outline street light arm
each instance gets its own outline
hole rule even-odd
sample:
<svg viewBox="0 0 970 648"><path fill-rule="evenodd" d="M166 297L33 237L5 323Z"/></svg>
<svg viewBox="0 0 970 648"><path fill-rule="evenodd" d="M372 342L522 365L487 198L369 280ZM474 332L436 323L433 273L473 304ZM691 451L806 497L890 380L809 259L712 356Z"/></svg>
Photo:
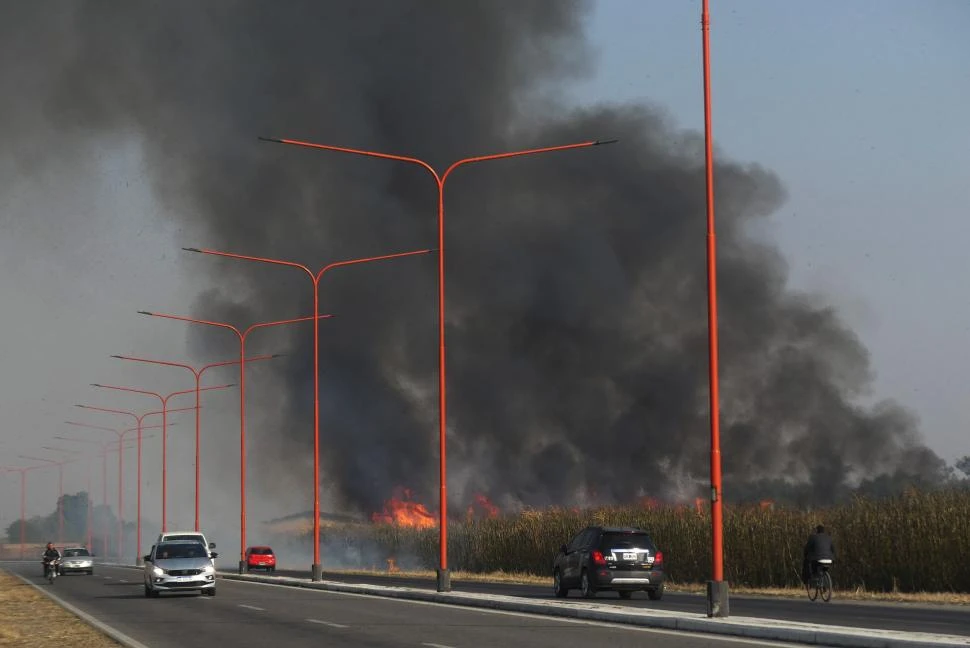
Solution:
<svg viewBox="0 0 970 648"><path fill-rule="evenodd" d="M335 316L331 314L324 314L326 315L312 316L268 322L257 323L250 326L241 334L244 339L251 332L257 329L307 321L311 321L315 319L329 319Z"/></svg>
<svg viewBox="0 0 970 648"><path fill-rule="evenodd" d="M148 359L130 356L120 355L111 355L112 358L144 363L155 364L167 366L178 367L186 369L196 374L195 368L190 365L182 363L167 361Z"/></svg>
<svg viewBox="0 0 970 648"><path fill-rule="evenodd" d="M144 311L136 311L140 314L156 317L206 325L215 326L233 331L238 337L242 337L241 331L235 326L225 323L198 319L181 316Z"/></svg>
<svg viewBox="0 0 970 648"><path fill-rule="evenodd" d="M440 181L437 171L430 165L422 160L411 157L392 154L341 147L314 143L290 139L259 137L256 139L263 141L332 151L357 155L405 162L418 165L424 168L434 176L436 181Z"/></svg>
<svg viewBox="0 0 970 648"><path fill-rule="evenodd" d="M555 146L521 150L517 151L471 157L459 160L450 165L441 177L441 184L443 184L452 172L459 167L465 165L480 162L532 155L546 153L611 144L619 141L616 139L608 140L596 140Z"/></svg>
<svg viewBox="0 0 970 648"><path fill-rule="evenodd" d="M290 267L301 269L312 279L314 275L313 271L306 265L290 261L273 259L262 257L225 252L202 248L187 248L183 247L182 250L204 254L236 259Z"/></svg>
<svg viewBox="0 0 970 648"><path fill-rule="evenodd" d="M156 397L162 402L164 402L164 397L159 393L150 391L126 387L100 384L96 383L91 383L91 386L113 390L142 394Z"/></svg>
<svg viewBox="0 0 970 648"><path fill-rule="evenodd" d="M413 251L362 258L346 260L331 263L322 268L315 276L315 281L319 282L322 276L331 269L364 263L378 261L428 254L435 252L435 249L422 249Z"/></svg>

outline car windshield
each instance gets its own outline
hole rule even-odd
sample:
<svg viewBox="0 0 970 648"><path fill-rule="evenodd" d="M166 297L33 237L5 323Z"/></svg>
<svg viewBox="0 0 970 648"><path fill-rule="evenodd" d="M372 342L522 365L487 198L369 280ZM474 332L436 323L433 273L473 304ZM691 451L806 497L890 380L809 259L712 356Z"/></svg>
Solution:
<svg viewBox="0 0 970 648"><path fill-rule="evenodd" d="M156 549L155 560L195 558L207 558L205 548L200 543L178 543L176 544L161 544Z"/></svg>
<svg viewBox="0 0 970 648"><path fill-rule="evenodd" d="M89 552L85 549L81 548L82 549L66 549L63 554L65 557L69 557L90 556Z"/></svg>
<svg viewBox="0 0 970 648"><path fill-rule="evenodd" d="M643 532L605 532L602 538L600 549L604 551L615 549L645 549L652 552L656 552L656 547L648 534Z"/></svg>
<svg viewBox="0 0 970 648"><path fill-rule="evenodd" d="M202 536L189 534L190 535L170 535L165 537L165 541L188 541L203 542Z"/></svg>
<svg viewBox="0 0 970 648"><path fill-rule="evenodd" d="M252 549L251 553L255 555L273 555L273 550L270 548L257 547Z"/></svg>

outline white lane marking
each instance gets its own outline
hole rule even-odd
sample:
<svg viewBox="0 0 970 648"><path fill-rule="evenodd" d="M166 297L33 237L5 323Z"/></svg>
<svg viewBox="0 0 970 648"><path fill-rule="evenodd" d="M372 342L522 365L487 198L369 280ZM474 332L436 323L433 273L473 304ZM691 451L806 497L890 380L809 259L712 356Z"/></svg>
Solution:
<svg viewBox="0 0 970 648"><path fill-rule="evenodd" d="M306 619L307 622L312 623L324 625L337 628L346 628L349 626L345 625L321 620L313 619Z"/></svg>
<svg viewBox="0 0 970 648"><path fill-rule="evenodd" d="M259 607L250 605L243 604L239 604L239 607L259 611L264 611L264 608Z"/></svg>
<svg viewBox="0 0 970 648"><path fill-rule="evenodd" d="M454 647L442 644L434 643L429 643L425 642L420 645L426 646L430 648L454 648Z"/></svg>
<svg viewBox="0 0 970 648"><path fill-rule="evenodd" d="M792 644L778 640L746 638L737 636L702 633L695 631L671 630L625 624L613 622L566 618L536 613L519 612L460 605L451 603L442 603L358 593L298 587L290 585L258 582L258 581L229 580L228 582L286 589L311 594L326 594L352 598L381 599L382 601L450 608L451 610L471 613L492 614L525 618L550 623L559 623L600 627L607 627L612 629L651 634L668 635L682 638L686 636L701 637L715 641L737 643L759 646L770 646L780 648L791 648Z"/></svg>
<svg viewBox="0 0 970 648"><path fill-rule="evenodd" d="M129 581L125 579L120 579L119 582L124 583L128 583Z"/></svg>

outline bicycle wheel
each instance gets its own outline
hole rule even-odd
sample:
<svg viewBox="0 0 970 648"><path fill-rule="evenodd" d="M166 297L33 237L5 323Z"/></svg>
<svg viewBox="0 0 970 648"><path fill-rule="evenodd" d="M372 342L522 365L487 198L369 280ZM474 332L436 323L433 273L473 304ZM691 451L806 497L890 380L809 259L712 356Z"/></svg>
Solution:
<svg viewBox="0 0 970 648"><path fill-rule="evenodd" d="M815 601L818 596L818 592L817 581L815 577L810 577L806 582L806 588L808 597L810 601Z"/></svg>
<svg viewBox="0 0 970 648"><path fill-rule="evenodd" d="M820 591L821 597L824 602L828 602L831 600L832 592L832 582L831 577L828 571L826 571L821 575L820 582Z"/></svg>

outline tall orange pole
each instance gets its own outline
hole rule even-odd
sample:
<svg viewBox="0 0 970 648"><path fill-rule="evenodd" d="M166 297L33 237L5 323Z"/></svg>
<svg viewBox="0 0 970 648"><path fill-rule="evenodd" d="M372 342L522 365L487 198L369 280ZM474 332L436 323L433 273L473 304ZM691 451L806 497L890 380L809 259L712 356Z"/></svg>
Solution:
<svg viewBox="0 0 970 648"><path fill-rule="evenodd" d="M181 316L143 311L138 311L139 314L216 327L232 331L236 336L239 342L240 432L240 549L238 567L238 573L244 573L246 565L245 557L246 541L246 454L245 431L245 368L246 364L245 349L246 339L251 332L258 329L306 321L331 318L333 315L312 316L253 324L243 331L231 324Z"/></svg>
<svg viewBox="0 0 970 648"><path fill-rule="evenodd" d="M717 298L717 279L713 165L713 145L711 109L710 56L709 33L710 29L709 0L703 0L702 13L703 80L704 98L706 191L707 221L707 256L709 331L709 381L711 444L710 469L711 489L712 557L712 579L708 585L708 617L729 617L729 601L728 586L723 577L723 501L719 421L720 415L719 398Z"/></svg>
<svg viewBox="0 0 970 648"><path fill-rule="evenodd" d="M341 261L328 264L315 273L310 267L296 262L196 248L182 248L187 251L241 260L251 261L300 269L311 279L313 292L314 327L313 331L314 383L313 482L313 561L311 567L311 580L322 581L322 563L320 557L320 502L319 493L320 451L319 432L320 428L319 385L319 285L324 274L332 269L346 266L427 254L433 251L428 249Z"/></svg>
<svg viewBox="0 0 970 648"><path fill-rule="evenodd" d="M201 468L200 413L201 408L200 397L202 376L208 369L239 364L239 359L235 360L211 363L197 369L193 366L183 363L157 360L121 355L112 355L113 358L144 363L188 369L193 375L195 382L195 396L196 402L195 415L195 514L194 531L198 532L200 528L200 486ZM248 358L247 362L265 360L278 357L278 354Z"/></svg>
<svg viewBox="0 0 970 648"><path fill-rule="evenodd" d="M167 532L167 427L168 401L175 396L196 393L197 397L199 391L205 391L226 389L236 385L231 384L195 389L179 391L164 395L152 391L133 388L92 383L91 386L113 390L134 393L156 397L160 401L162 408L162 456L161 513L162 532ZM185 409L194 409L198 412L198 405L194 408Z"/></svg>
<svg viewBox="0 0 970 648"><path fill-rule="evenodd" d="M461 166L473 163L610 144L618 140L587 141L571 144L472 157L456 161L441 174L426 161L411 157L289 139L258 137L259 140L414 164L423 168L431 175L436 185L438 202L438 338L439 446L439 566L437 570L437 590L441 592L450 591L450 573L447 560L447 474L446 442L447 424L445 314L445 280L444 195L445 183L452 172Z"/></svg>

